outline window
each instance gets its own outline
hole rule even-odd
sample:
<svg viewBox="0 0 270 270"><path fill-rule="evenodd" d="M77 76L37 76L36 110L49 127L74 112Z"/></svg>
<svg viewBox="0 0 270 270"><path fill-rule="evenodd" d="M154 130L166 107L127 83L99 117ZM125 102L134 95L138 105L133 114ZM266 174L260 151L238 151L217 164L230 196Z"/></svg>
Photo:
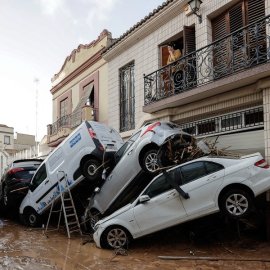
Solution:
<svg viewBox="0 0 270 270"><path fill-rule="evenodd" d="M229 73L237 71L244 67L249 67L255 64L265 61L266 57L265 27L261 24L256 26L251 26L247 28L246 32L239 29L250 24L255 23L259 19L265 16L265 7L264 0L242 0L219 16L212 20L213 40L214 41L222 39L215 44L213 53L214 55L214 64L215 68L214 75L216 79L223 77ZM233 33L230 38L225 38L229 33Z"/></svg>
<svg viewBox="0 0 270 270"><path fill-rule="evenodd" d="M63 99L65 100L60 101L60 125L63 126L68 124L68 116L67 118L68 112L68 98Z"/></svg>
<svg viewBox="0 0 270 270"><path fill-rule="evenodd" d="M134 69L134 62L133 62L129 64L120 69L119 73L120 81L120 130L121 132L130 130L135 128L135 90Z"/></svg>
<svg viewBox="0 0 270 270"><path fill-rule="evenodd" d="M185 165L181 167L182 179L183 184L186 184L207 175L223 169L223 166L217 163L212 162L208 162L200 161L199 162L195 162L190 164Z"/></svg>
<svg viewBox="0 0 270 270"><path fill-rule="evenodd" d="M11 144L10 140L10 136L5 135L4 138L4 144L9 145Z"/></svg>
<svg viewBox="0 0 270 270"><path fill-rule="evenodd" d="M245 122L246 126L254 126L258 125L263 124L264 120L263 115L263 111L258 109L254 109L256 110L251 110L245 113Z"/></svg>
<svg viewBox="0 0 270 270"><path fill-rule="evenodd" d="M181 167L181 171L183 179L183 184L185 184L202 177L208 174L207 173L207 172L203 162L195 162Z"/></svg>
<svg viewBox="0 0 270 270"><path fill-rule="evenodd" d="M210 174L218 171L224 169L224 167L220 164L212 162L204 162L206 169L207 173Z"/></svg>
<svg viewBox="0 0 270 270"><path fill-rule="evenodd" d="M237 114L239 115L230 115L222 117L221 118L221 125L222 131L231 130L235 128L241 127L242 122L242 118L241 114Z"/></svg>
<svg viewBox="0 0 270 270"><path fill-rule="evenodd" d="M44 163L38 170L35 175L32 181L31 187L31 191L33 191L47 178L46 167Z"/></svg>
<svg viewBox="0 0 270 270"><path fill-rule="evenodd" d="M197 125L198 131L198 135L206 134L211 133L216 131L216 125L215 120L213 120L209 121L200 123Z"/></svg>
<svg viewBox="0 0 270 270"><path fill-rule="evenodd" d="M150 196L148 197L152 198L165 192L171 189L172 189L172 187L170 183L169 183L164 175L165 174L162 174L153 182L152 183L147 189L144 194Z"/></svg>

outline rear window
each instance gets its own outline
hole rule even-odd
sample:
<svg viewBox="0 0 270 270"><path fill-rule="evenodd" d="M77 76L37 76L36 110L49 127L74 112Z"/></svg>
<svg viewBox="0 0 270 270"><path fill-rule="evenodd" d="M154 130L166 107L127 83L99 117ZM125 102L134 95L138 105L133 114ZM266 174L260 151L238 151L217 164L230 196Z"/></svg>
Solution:
<svg viewBox="0 0 270 270"><path fill-rule="evenodd" d="M16 172L13 177L17 178L15 179L31 180L35 172L35 170L31 170L29 171L24 171Z"/></svg>

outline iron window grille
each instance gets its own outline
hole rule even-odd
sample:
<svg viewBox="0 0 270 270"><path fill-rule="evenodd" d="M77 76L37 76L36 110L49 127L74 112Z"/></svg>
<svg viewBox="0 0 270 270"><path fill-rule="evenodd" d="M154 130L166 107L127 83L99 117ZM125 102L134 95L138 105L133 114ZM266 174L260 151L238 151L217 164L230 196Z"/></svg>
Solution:
<svg viewBox="0 0 270 270"><path fill-rule="evenodd" d="M131 62L119 70L120 90L120 132L127 131L135 128L135 87L134 70L134 66L135 68L134 62Z"/></svg>

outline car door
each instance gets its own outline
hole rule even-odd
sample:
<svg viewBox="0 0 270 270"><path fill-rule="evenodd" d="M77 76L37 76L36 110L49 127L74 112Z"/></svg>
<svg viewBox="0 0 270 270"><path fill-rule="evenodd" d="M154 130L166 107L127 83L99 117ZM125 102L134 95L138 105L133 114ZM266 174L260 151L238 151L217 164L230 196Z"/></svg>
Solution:
<svg viewBox="0 0 270 270"><path fill-rule="evenodd" d="M184 220L187 216L186 212L183 206L179 195L177 191L172 188L171 184L167 181L166 177L162 174L155 179L148 187L142 195L149 195L150 200L142 203L138 202L138 204L133 208L134 217L137 223L140 230L137 236L145 235L154 232L177 224ZM169 173L172 175L172 172Z"/></svg>
<svg viewBox="0 0 270 270"><path fill-rule="evenodd" d="M224 177L224 168L221 164L213 162L203 161L198 161L181 166L181 174L183 183L181 187L185 192L189 194L190 198L188 199L181 198L183 204L188 216L202 214L205 212L211 211L217 207L216 195L218 189L221 185Z"/></svg>
<svg viewBox="0 0 270 270"><path fill-rule="evenodd" d="M44 199L49 192L50 192L51 186L51 182L48 177L47 174L46 165L47 164L43 163L36 172L32 180L30 188L30 198L32 206L38 213L42 212L42 209L47 205L44 201Z"/></svg>

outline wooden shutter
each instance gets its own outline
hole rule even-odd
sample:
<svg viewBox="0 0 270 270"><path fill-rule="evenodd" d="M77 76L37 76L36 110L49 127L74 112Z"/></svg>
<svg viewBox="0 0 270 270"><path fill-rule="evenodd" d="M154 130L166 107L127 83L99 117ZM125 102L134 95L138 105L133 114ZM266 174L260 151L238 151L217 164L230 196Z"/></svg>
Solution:
<svg viewBox="0 0 270 270"><path fill-rule="evenodd" d="M246 4L247 14L247 24L249 24L255 22L259 19L265 16L265 0L247 0Z"/></svg>
<svg viewBox="0 0 270 270"><path fill-rule="evenodd" d="M166 44L164 47L163 45L160 49L161 53L161 66L163 66L167 65L168 58L169 56L168 47Z"/></svg>
<svg viewBox="0 0 270 270"><path fill-rule="evenodd" d="M245 23L244 22L244 2L239 3L229 10L229 21L230 33L236 32L232 35L232 39L228 40L228 43L230 40L229 47L231 60L230 58L230 69L231 71L235 71L243 67L243 59L245 59L246 53L243 49L245 44L245 41L246 37L244 36L242 31L236 31L239 29L243 27Z"/></svg>
<svg viewBox="0 0 270 270"><path fill-rule="evenodd" d="M183 54L186 55L196 50L196 42L195 31L195 27L194 25L192 26L184 26L183 31L183 35L184 49Z"/></svg>
<svg viewBox="0 0 270 270"><path fill-rule="evenodd" d="M223 15L219 16L212 21L212 27L213 37L213 41L215 41L222 38L226 36L228 32L227 28L226 17L228 18L227 14L221 14Z"/></svg>
<svg viewBox="0 0 270 270"><path fill-rule="evenodd" d="M265 16L265 0L246 0L247 19L247 23L253 25L249 27L247 36L248 42L248 56L250 60L250 66L255 65L259 63L265 62L267 58L267 47L265 38L266 36L266 31L264 22L256 23L259 19ZM256 29L256 31L253 30Z"/></svg>
<svg viewBox="0 0 270 270"><path fill-rule="evenodd" d="M185 66L183 70L183 74L184 86L186 88L191 88L197 85L196 57L197 56L192 54L187 57L185 61ZM195 27L194 25L192 26L184 26L183 31L183 44L184 46L183 51L183 55L187 55L191 53L196 51L196 40L195 31Z"/></svg>

